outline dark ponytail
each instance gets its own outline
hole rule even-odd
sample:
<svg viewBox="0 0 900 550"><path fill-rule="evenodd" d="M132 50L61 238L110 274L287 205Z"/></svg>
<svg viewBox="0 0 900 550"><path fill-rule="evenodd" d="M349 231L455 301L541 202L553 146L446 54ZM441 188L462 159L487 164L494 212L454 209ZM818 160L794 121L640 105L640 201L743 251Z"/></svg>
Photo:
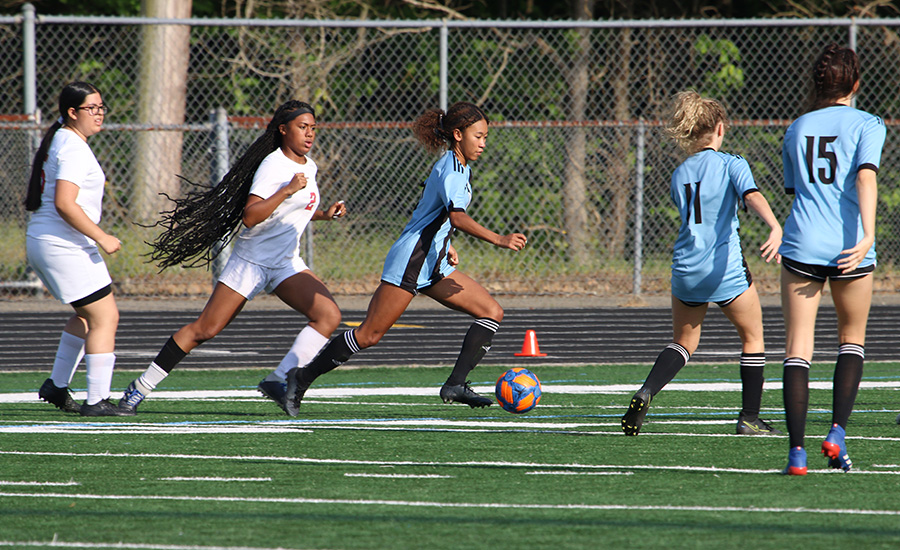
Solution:
<svg viewBox="0 0 900 550"><path fill-rule="evenodd" d="M433 108L428 110L416 119L413 128L414 134L429 153L437 153L453 146L455 142L453 135L454 129L462 130L483 119L489 124L489 119L482 109L476 105L466 102L457 102L450 107L446 113L441 109Z"/></svg>
<svg viewBox="0 0 900 550"><path fill-rule="evenodd" d="M35 211L42 205L41 197L43 190L43 165L45 161L54 136L68 118L68 109L79 107L84 101L87 96L96 93L100 93L97 88L87 82L72 82L64 87L60 94L58 101L59 117L49 128L45 134L38 149L33 158L31 174L29 180L25 204L27 211Z"/></svg>
<svg viewBox="0 0 900 550"><path fill-rule="evenodd" d="M832 105L838 100L851 94L856 84L859 80L860 65L856 53L848 48L842 48L833 43L826 46L824 50L815 61L812 72L812 88L809 103L809 110L816 110Z"/></svg>
<svg viewBox="0 0 900 550"><path fill-rule="evenodd" d="M305 112L315 116L314 109L307 103L291 100L278 107L264 133L254 141L217 185L210 187L197 185L185 179L190 185L204 189L200 191L190 190L185 197L174 199L166 195L174 204L173 209L161 212L163 218L154 225L166 228L151 244L150 261L156 262L161 270L171 266L198 267L209 264L237 233L256 170L267 156L281 146L283 139L278 127ZM224 245L220 247L212 246L220 242Z"/></svg>

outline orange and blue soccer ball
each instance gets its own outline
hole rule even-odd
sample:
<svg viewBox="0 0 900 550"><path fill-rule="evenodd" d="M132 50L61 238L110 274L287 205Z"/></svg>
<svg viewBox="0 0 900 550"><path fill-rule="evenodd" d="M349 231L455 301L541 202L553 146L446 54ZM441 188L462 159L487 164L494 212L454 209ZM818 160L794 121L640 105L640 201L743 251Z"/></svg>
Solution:
<svg viewBox="0 0 900 550"><path fill-rule="evenodd" d="M524 368L511 368L498 378L495 388L495 394L498 402L506 411L517 414L525 413L533 409L539 402L541 398L541 384L536 375Z"/></svg>

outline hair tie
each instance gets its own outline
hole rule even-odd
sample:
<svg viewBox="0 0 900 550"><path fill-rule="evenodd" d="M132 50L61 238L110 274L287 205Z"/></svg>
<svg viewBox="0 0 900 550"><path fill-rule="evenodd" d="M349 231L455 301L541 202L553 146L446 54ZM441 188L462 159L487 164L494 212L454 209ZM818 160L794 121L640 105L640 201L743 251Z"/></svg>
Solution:
<svg viewBox="0 0 900 550"><path fill-rule="evenodd" d="M57 122L61 125L62 125L66 122L65 121L62 116L59 116L57 120Z"/></svg>
<svg viewBox="0 0 900 550"><path fill-rule="evenodd" d="M439 116L438 125L441 130L443 130L443 120L444 116L443 113L439 113Z"/></svg>

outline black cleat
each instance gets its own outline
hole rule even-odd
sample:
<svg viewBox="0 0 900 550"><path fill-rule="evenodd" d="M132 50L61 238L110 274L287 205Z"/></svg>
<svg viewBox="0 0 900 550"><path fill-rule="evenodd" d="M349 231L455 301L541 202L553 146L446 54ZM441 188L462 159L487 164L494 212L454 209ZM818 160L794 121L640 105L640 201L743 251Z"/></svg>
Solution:
<svg viewBox="0 0 900 550"><path fill-rule="evenodd" d="M766 422L760 418L750 421L745 419L745 418L741 413L738 420L736 430L736 435L776 435L784 433L772 427Z"/></svg>
<svg viewBox="0 0 900 550"><path fill-rule="evenodd" d="M284 403L284 409L287 414L293 417L298 415L300 404L309 386L301 383L299 377L301 369L296 367L289 370L287 374L287 382Z"/></svg>
<svg viewBox="0 0 900 550"><path fill-rule="evenodd" d="M652 397L649 390L643 388L635 393L632 399L628 409L621 419L622 428L626 436L635 436L639 434L642 425L651 401Z"/></svg>
<svg viewBox="0 0 900 550"><path fill-rule="evenodd" d="M450 385L444 384L440 391L440 396L444 403L449 403L456 402L466 404L473 408L477 407L482 408L492 405L493 401L474 392L469 386L468 381L461 385Z"/></svg>
<svg viewBox="0 0 900 550"><path fill-rule="evenodd" d="M286 383L277 381L269 381L263 380L258 385L257 389L262 395L276 403L282 410L286 412L285 402L287 392L286 387Z"/></svg>
<svg viewBox="0 0 900 550"><path fill-rule="evenodd" d="M109 401L109 399L104 399L93 405L89 405L86 401L81 407L80 414L83 416L95 417L100 416L135 416L135 411L131 409L121 408Z"/></svg>
<svg viewBox="0 0 900 550"><path fill-rule="evenodd" d="M68 387L56 387L51 378L47 378L40 388L38 393L40 399L52 404L64 412L80 413L81 407L78 403L74 401Z"/></svg>
<svg viewBox="0 0 900 550"><path fill-rule="evenodd" d="M128 386L124 392L118 403L118 407L124 410L128 410L136 414L136 409L144 399L146 396L141 391L137 389L135 381L132 381Z"/></svg>

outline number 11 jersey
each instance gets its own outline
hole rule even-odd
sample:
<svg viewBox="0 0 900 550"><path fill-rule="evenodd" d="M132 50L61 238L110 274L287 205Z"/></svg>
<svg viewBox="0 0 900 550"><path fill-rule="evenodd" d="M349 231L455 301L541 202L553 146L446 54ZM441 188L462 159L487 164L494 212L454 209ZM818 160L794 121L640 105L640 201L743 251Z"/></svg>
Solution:
<svg viewBox="0 0 900 550"><path fill-rule="evenodd" d="M794 196L790 213L785 223L783 241L779 251L783 256L795 261L811 265L836 266L842 250L855 246L864 236L856 186L857 173L861 169L878 170L886 133L883 121L878 117L848 106L835 105L806 113L794 121L786 132L782 151L785 191ZM873 245L859 267L865 267L875 262L875 246Z"/></svg>
<svg viewBox="0 0 900 550"><path fill-rule="evenodd" d="M750 285L749 275L745 267L738 231L739 223L737 212L740 203L747 194L758 191L748 163L741 157L707 148L690 156L674 171L671 180L670 195L680 214L681 222L673 253L671 287L673 296L685 302L718 302L730 300L744 292Z"/></svg>

